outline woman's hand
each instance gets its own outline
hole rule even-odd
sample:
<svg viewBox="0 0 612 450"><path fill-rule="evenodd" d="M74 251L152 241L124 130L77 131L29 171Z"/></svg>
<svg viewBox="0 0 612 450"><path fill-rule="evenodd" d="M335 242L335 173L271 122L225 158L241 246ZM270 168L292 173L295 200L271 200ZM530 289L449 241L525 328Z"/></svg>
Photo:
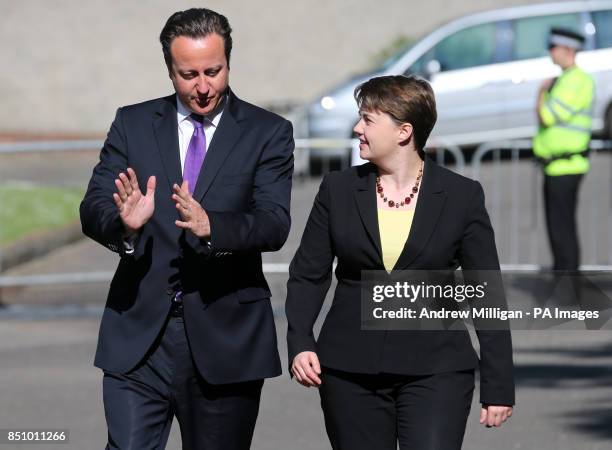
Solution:
<svg viewBox="0 0 612 450"><path fill-rule="evenodd" d="M486 405L486 404L482 406L480 416L480 423L485 425L488 427L500 427L508 418L512 416L513 408L509 406Z"/></svg>
<svg viewBox="0 0 612 450"><path fill-rule="evenodd" d="M299 383L306 387L319 386L321 383L319 376L321 372L320 364L316 353L309 351L304 351L295 356L291 368L292 373Z"/></svg>

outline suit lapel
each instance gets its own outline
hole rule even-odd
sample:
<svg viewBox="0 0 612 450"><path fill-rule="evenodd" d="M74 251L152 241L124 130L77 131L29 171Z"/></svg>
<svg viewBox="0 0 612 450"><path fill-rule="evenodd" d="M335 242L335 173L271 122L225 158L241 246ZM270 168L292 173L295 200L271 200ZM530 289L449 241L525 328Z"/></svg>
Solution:
<svg viewBox="0 0 612 450"><path fill-rule="evenodd" d="M242 128L239 122L243 119L240 104L240 100L228 89L228 97L227 104L224 110L217 128L214 133L213 138L208 147L202 168L197 181L193 196L197 201L201 201L208 190L224 162L235 147L242 133Z"/></svg>
<svg viewBox="0 0 612 450"><path fill-rule="evenodd" d="M182 184L182 173L180 163L180 156L178 140L178 131L176 101L176 97L173 95L162 99L162 103L156 113L157 117L154 119L153 126L158 148L170 188L171 190L173 183Z"/></svg>
<svg viewBox="0 0 612 450"><path fill-rule="evenodd" d="M356 183L356 188L354 191L354 195L360 217L364 227L370 239L372 244L376 250L379 262L382 264L382 253L377 212L377 200L375 191L376 187L376 170L373 164L368 163L358 167L357 170L358 177Z"/></svg>
<svg viewBox="0 0 612 450"><path fill-rule="evenodd" d="M439 167L426 156L425 161L421 191L417 203L410 232L407 240L402 252L395 265L393 270L402 270L407 268L416 258L422 251L431 237L445 202L446 198L446 194L441 186L439 182L438 173Z"/></svg>

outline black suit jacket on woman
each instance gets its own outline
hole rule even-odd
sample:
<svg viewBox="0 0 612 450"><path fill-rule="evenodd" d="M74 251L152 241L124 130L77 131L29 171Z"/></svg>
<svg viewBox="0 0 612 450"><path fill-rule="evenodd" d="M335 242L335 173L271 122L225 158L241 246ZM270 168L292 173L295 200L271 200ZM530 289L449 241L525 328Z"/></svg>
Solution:
<svg viewBox="0 0 612 450"><path fill-rule="evenodd" d="M286 307L288 322L288 340L289 362L301 351L316 351L323 366L355 373L389 373L417 375L480 368L481 388L481 402L487 404L514 405L514 390L511 336L509 331L477 331L481 357L479 361L466 331L361 331L361 270L384 270L377 217L376 168L370 163L341 172L330 173L323 180L305 229L300 246L291 264ZM393 270L444 269L500 269L493 232L484 203L484 194L480 184L436 165L432 160L426 159L420 192L408 240ZM331 281L332 264L337 256L336 275L338 282L331 307L317 341L313 334L313 328Z"/></svg>
<svg viewBox="0 0 612 450"><path fill-rule="evenodd" d="M207 246L190 232L181 231L174 223L179 216L171 197L173 184L182 182L175 95L119 109L102 150L80 210L83 230L86 235L122 255L112 281L100 328L95 364L106 371L123 373L133 369L143 359L164 325L175 293L181 290L183 297L186 332L196 366L207 381L214 384L230 383L278 376L281 371L269 289L262 271L261 252L277 250L285 243L290 227L289 207L293 166L293 136L291 124L279 116L240 100L230 91L221 119L208 149L193 195L207 211L211 225L211 246ZM123 226L112 197L115 190L114 179L129 166L136 171L142 191L150 175L156 175L155 212L140 232L133 255L126 255L122 243Z"/></svg>

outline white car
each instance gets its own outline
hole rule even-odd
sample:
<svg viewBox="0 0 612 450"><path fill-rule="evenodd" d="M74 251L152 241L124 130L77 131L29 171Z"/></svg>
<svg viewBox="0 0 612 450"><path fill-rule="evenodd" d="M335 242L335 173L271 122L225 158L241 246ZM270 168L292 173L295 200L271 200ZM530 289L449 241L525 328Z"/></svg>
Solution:
<svg viewBox="0 0 612 450"><path fill-rule="evenodd" d="M577 64L594 77L596 85L593 127L594 133L612 137L612 0L594 0L547 3L501 9L465 16L440 27L393 57L376 71L351 79L318 98L309 106L307 115L309 138L350 138L358 115L352 92L358 84L374 76L397 74L417 74L429 79L436 94L438 113L438 120L432 134L433 141L462 146L475 145L486 141L532 137L536 128L535 103L538 88L544 79L560 75L560 69L552 63L548 54L547 39L550 28L557 26L574 29L586 37L585 49L578 54ZM345 151L336 149L312 149L310 162L332 157L346 157Z"/></svg>

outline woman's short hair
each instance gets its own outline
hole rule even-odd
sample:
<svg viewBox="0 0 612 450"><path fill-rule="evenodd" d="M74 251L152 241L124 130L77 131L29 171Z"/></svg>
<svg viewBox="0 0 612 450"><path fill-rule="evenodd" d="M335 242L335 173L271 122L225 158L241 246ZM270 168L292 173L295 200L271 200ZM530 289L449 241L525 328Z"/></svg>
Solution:
<svg viewBox="0 0 612 450"><path fill-rule="evenodd" d="M387 113L397 124L410 123L413 127L414 143L417 151L421 153L424 149L427 140L436 122L437 116L434 92L427 81L419 77L398 75L376 77L364 82L355 89L354 96L360 110Z"/></svg>

